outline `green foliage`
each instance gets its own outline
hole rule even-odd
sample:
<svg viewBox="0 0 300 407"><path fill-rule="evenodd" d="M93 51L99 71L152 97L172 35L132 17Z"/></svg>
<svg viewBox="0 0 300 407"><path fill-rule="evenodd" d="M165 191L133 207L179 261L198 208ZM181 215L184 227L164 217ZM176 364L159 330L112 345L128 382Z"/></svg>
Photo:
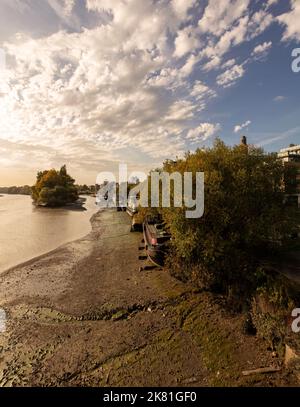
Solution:
<svg viewBox="0 0 300 407"><path fill-rule="evenodd" d="M75 181L67 172L66 166L64 166L58 171L52 169L48 171L39 172L37 175L37 180L36 184L32 188L32 197L36 205L55 207L62 206L76 202L78 198L78 192L76 186L74 185Z"/></svg>
<svg viewBox="0 0 300 407"><path fill-rule="evenodd" d="M97 185L89 185L83 184L85 185L76 185L77 190L79 195L92 195L96 194L97 190Z"/></svg>
<svg viewBox="0 0 300 407"><path fill-rule="evenodd" d="M289 333L290 327L289 317L293 309L297 307L300 299L299 294L299 287L285 277L276 275L270 271L259 269L257 277L258 287L252 298L250 310L251 318L252 322L256 329L258 335L266 340L271 348L275 349L280 352L282 350L286 335Z"/></svg>
<svg viewBox="0 0 300 407"><path fill-rule="evenodd" d="M163 169L170 172L177 171L183 174L185 172L205 172L205 212L203 218L196 220L185 219L185 209L161 209L172 234L172 249L168 262L171 270L175 270L177 277L195 280L199 285L228 291L234 286L238 296L256 287L256 271L260 255L269 251L273 252L280 249L288 242L295 225L292 208L285 207L283 181L285 177L285 169L275 154L266 154L260 149L244 146L228 147L218 139L212 149L198 150L194 154L188 153L184 159L175 162L167 161Z"/></svg>

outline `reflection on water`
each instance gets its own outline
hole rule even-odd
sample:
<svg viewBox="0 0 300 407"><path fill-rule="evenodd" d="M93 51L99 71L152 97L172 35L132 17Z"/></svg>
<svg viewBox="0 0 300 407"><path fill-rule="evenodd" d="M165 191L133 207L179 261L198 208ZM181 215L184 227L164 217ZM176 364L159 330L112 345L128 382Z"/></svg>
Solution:
<svg viewBox="0 0 300 407"><path fill-rule="evenodd" d="M59 209L37 208L33 206L31 198L27 196L13 195L3 195L0 199L0 272L13 266L50 251L65 243L82 237L91 231L90 217L97 211L94 198L87 198L85 205L86 211L80 211L65 209Z"/></svg>

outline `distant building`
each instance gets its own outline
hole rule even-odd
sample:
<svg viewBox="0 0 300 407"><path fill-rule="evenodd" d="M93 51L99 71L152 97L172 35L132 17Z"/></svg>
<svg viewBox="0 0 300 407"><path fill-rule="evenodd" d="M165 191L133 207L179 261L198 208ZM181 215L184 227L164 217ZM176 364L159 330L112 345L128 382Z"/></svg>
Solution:
<svg viewBox="0 0 300 407"><path fill-rule="evenodd" d="M241 139L241 144L245 146L248 146L247 141L247 137L246 136L242 136Z"/></svg>
<svg viewBox="0 0 300 407"><path fill-rule="evenodd" d="M290 145L290 147L283 149L278 153L278 157L282 160L283 164L290 169L290 173L289 178L285 180L285 186L287 194L288 201L297 203L300 208L300 145Z"/></svg>

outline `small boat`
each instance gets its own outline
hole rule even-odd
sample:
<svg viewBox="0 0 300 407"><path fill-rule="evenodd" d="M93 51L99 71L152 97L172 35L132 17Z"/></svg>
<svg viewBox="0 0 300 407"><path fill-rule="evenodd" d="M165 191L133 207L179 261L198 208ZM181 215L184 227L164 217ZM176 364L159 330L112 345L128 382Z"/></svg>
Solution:
<svg viewBox="0 0 300 407"><path fill-rule="evenodd" d="M138 205L136 201L133 197L129 197L128 202L127 209L126 207L126 212L127 212L129 216L134 217L138 212Z"/></svg>
<svg viewBox="0 0 300 407"><path fill-rule="evenodd" d="M160 266L160 267L164 265L166 254L168 253L171 237L170 233L166 229L166 225L162 221L161 217L156 217L146 216L146 217L143 223L143 232L145 244L145 248L148 256L151 261L156 265Z"/></svg>
<svg viewBox="0 0 300 407"><path fill-rule="evenodd" d="M139 209L137 201L133 197L129 197L126 209L127 214L131 217L131 232L134 232L141 231L142 227L142 225L138 218L138 215Z"/></svg>

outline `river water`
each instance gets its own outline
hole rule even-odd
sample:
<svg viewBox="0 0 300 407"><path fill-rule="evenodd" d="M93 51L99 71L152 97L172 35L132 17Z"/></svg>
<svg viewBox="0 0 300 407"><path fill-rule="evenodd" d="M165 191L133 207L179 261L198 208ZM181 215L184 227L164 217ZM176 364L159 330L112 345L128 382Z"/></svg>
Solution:
<svg viewBox="0 0 300 407"><path fill-rule="evenodd" d="M0 198L0 273L9 268L55 249L61 245L80 238L84 236L90 232L91 228L90 218L97 210L95 203L95 198L88 197L84 205L86 211L81 211L69 209L60 209L36 208L32 203L30 196L12 195L2 195Z"/></svg>

